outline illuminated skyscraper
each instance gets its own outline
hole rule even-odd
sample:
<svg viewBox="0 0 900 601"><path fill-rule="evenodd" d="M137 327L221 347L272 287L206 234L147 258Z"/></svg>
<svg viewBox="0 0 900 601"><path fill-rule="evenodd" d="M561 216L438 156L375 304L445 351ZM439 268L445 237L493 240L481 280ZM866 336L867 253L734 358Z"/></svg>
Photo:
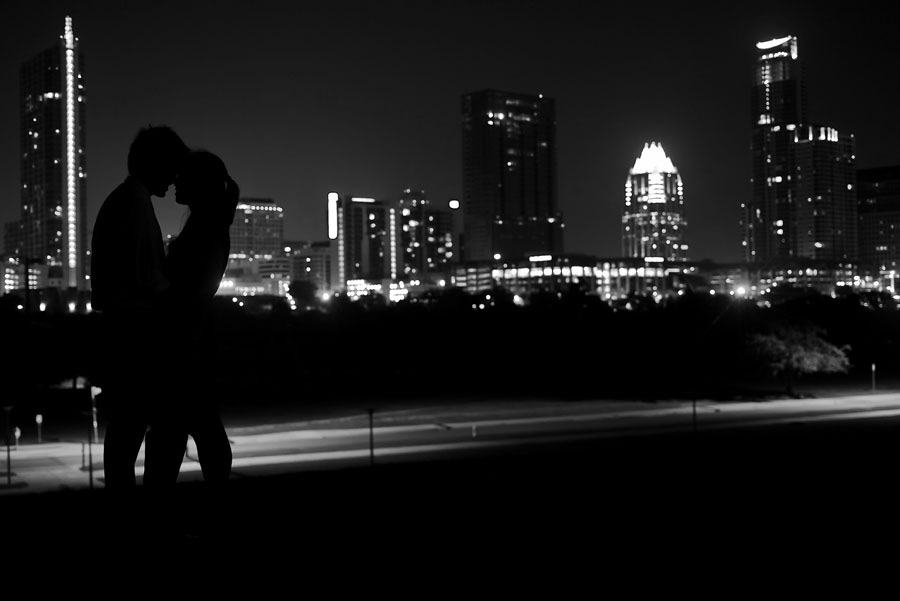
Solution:
<svg viewBox="0 0 900 601"><path fill-rule="evenodd" d="M534 96L487 90L462 96L464 259L468 261L482 261L496 258L511 259L544 253L559 253L563 251L563 222L557 199L555 102L541 95Z"/></svg>
<svg viewBox="0 0 900 601"><path fill-rule="evenodd" d="M743 243L745 260L756 263L804 259L844 262L855 260L857 251L857 214L854 167L854 137L830 127L808 124L806 110L806 96L796 37L788 36L757 43L758 56L754 72L752 111L752 198L742 205Z"/></svg>
<svg viewBox="0 0 900 601"><path fill-rule="evenodd" d="M217 294L226 295L269 294L284 295L290 282L291 260L284 249L283 222L283 209L273 199L255 198L240 198L236 208L234 218L230 227L230 253L228 267Z"/></svg>
<svg viewBox="0 0 900 601"><path fill-rule="evenodd" d="M452 216L450 212L436 209L427 198L424 191L407 189L401 194L398 206L400 214L400 244L402 251L402 270L401 278L407 281L424 277L427 274L449 272L449 265L454 256Z"/></svg>
<svg viewBox="0 0 900 601"><path fill-rule="evenodd" d="M333 256L331 241L318 241L314 242L285 242L290 261L292 282L304 281L312 283L319 292L329 292L335 287L332 276Z"/></svg>
<svg viewBox="0 0 900 601"><path fill-rule="evenodd" d="M231 254L233 258L251 258L283 256L283 209L273 199L251 198L241 198L236 208L235 216L230 228L231 248Z"/></svg>
<svg viewBox="0 0 900 601"><path fill-rule="evenodd" d="M863 267L874 275L889 276L892 272L895 280L900 273L900 165L860 170L857 171L859 228L859 259Z"/></svg>
<svg viewBox="0 0 900 601"><path fill-rule="evenodd" d="M660 143L644 144L643 151L630 170L625 185L625 205L622 220L622 251L624 257L640 257L660 262L687 259L688 246L685 240L686 221L684 207L683 182L680 175Z"/></svg>
<svg viewBox="0 0 900 601"><path fill-rule="evenodd" d="M336 289L345 289L349 280L365 280L370 282L397 281L401 262L399 243L399 225L396 204L366 197L340 196L334 192L328 194L328 238L336 242Z"/></svg>
<svg viewBox="0 0 900 601"><path fill-rule="evenodd" d="M89 281L86 206L85 101L86 95L83 73L84 60L73 30L72 19L66 16L63 34L57 43L22 64L20 71L19 105L20 109L21 212L19 220L5 225L5 251L21 262L34 262L47 264L49 285L65 289L86 290Z"/></svg>

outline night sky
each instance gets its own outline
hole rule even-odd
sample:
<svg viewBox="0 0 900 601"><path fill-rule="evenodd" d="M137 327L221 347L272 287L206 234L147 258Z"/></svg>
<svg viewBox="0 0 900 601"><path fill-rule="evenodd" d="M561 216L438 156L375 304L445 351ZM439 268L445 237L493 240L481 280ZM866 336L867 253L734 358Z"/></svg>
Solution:
<svg viewBox="0 0 900 601"><path fill-rule="evenodd" d="M557 102L559 199L566 223L566 251L618 257L624 180L645 142L660 141L684 179L691 259L740 260L739 204L750 195L750 100L756 41L796 34L805 65L811 121L856 133L859 168L900 164L900 37L884 3L743 3L685 3L487 0L291 2L90 1L70 2L5 0L0 7L0 222L16 219L19 213L19 141L18 72L20 64L51 44L62 33L65 15L72 15L86 63L89 229L103 199L125 177L127 147L138 128L149 123L172 125L190 146L206 148L221 155L246 197L272 197L284 207L286 238L325 240L327 192L395 199L404 188L424 189L435 203L462 195L460 95L484 88L548 95ZM166 199L155 201L164 233L177 233L184 217L171 189Z"/></svg>

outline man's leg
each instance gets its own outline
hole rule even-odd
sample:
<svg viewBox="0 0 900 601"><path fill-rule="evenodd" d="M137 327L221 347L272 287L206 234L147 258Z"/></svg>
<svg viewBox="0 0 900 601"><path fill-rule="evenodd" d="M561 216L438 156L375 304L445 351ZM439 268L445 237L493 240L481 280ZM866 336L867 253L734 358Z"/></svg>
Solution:
<svg viewBox="0 0 900 601"><path fill-rule="evenodd" d="M98 526L101 536L110 540L106 544L118 546L123 550L140 542L134 535L145 529L146 510L142 502L140 487L136 486L135 465L144 437L147 426L146 421L138 411L122 410L129 399L113 395L108 385L102 393L108 415L103 447L104 495L105 506L100 514L102 519Z"/></svg>
<svg viewBox="0 0 900 601"><path fill-rule="evenodd" d="M140 411L130 410L122 406L129 401L112 391L103 391L109 400L109 417L104 438L103 460L105 488L114 490L134 488L136 484L135 465L143 441L147 426L146 420Z"/></svg>

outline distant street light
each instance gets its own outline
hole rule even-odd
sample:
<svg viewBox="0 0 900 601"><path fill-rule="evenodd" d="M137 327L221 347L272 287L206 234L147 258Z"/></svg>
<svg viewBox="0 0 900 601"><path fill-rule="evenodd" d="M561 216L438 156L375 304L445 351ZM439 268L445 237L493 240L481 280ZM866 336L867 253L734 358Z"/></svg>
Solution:
<svg viewBox="0 0 900 601"><path fill-rule="evenodd" d="M38 444L42 444L42 425L43 419L42 414L38 414L35 416L35 420L37 427L37 440Z"/></svg>
<svg viewBox="0 0 900 601"><path fill-rule="evenodd" d="M872 391L875 392L876 388L876 365L874 362L871 364L872 382Z"/></svg>

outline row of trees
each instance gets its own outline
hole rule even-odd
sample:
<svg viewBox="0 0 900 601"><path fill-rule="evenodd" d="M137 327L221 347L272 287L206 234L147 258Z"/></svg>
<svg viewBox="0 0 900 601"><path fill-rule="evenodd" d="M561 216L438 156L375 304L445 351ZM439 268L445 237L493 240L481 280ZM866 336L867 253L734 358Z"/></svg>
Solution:
<svg viewBox="0 0 900 601"><path fill-rule="evenodd" d="M394 335L408 342L407 348L425 349L421 356L397 360L411 367L399 379L414 379L408 371L441 372L435 365L448 365L447 372L468 374L473 387L486 386L530 363L547 367L550 373L603 373L612 375L609 382L547 385L579 394L691 394L717 392L727 395L755 385L777 386L794 395L797 381L814 374L848 374L858 378L876 360L888 374L900 358L897 334L900 329L900 311L890 295L848 293L837 298L815 294L781 295L774 304L725 296L689 293L657 299L635 296L610 303L576 288L564 293L541 292L521 300L501 288L473 295L451 288L392 304L376 296L354 301L338 297L322 308L322 313L299 315L298 335L310 338L327 323L340 324L359 335L358 339L381 340L386 350L392 346L388 341ZM429 348L432 335L436 347L444 334L454 341L441 348ZM404 344L397 345L397 356L404 357ZM539 382L518 388L538 390ZM386 365L381 373L393 373L392 365ZM506 391L517 389L507 378Z"/></svg>
<svg viewBox="0 0 900 601"><path fill-rule="evenodd" d="M473 296L452 288L443 294L393 304L337 299L321 311L292 311L278 303L256 312L224 298L216 308L217 341L214 360L223 367L220 380L212 384L220 395L235 402L322 397L332 395L513 395L534 394L580 397L738 396L782 389L794 394L799 379L812 374L844 373L857 378L876 360L885 375L900 363L900 310L863 303L853 298L803 297L769 307L723 295L687 294L658 303L637 298L617 308L582 292L534 295L523 306L502 289ZM14 311L2 317L2 361L9 379L32 386L90 373L96 352L95 315L24 316Z"/></svg>

